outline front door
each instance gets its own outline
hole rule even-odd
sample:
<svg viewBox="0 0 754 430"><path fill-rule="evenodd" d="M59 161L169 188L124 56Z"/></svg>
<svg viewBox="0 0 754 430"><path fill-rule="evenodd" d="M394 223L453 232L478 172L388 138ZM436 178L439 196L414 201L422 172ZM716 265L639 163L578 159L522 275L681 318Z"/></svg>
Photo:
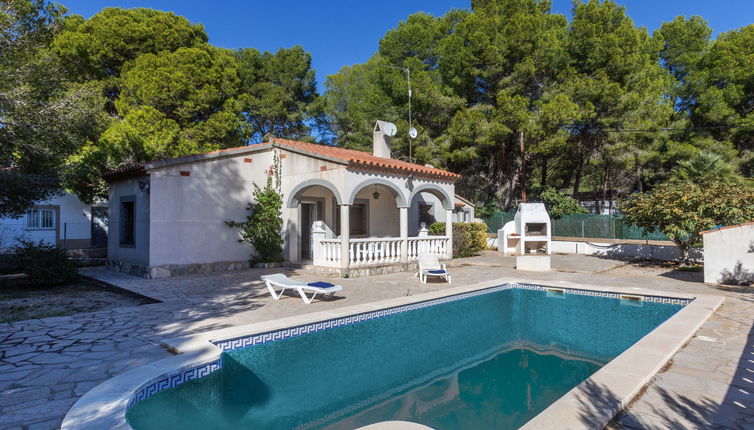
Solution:
<svg viewBox="0 0 754 430"><path fill-rule="evenodd" d="M312 239L311 235L313 222L323 220L322 214L323 210L323 204L320 202L301 202L301 220L302 224L301 245L301 259L311 260L313 258L312 251Z"/></svg>

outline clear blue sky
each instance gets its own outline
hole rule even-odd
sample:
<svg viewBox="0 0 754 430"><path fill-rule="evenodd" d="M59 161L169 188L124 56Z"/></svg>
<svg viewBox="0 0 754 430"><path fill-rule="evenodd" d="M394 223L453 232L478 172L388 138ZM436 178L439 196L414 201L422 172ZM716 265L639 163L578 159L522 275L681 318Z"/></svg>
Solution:
<svg viewBox="0 0 754 430"><path fill-rule="evenodd" d="M469 8L469 0L386 0L369 2L358 0L327 0L323 1L299 0L256 1L242 0L57 0L73 13L89 17L105 7L147 7L174 12L204 25L212 44L228 48L252 47L257 49L274 51L281 47L290 47L298 43L311 53L320 89L327 75L335 73L343 66L366 61L377 49L380 38L410 14L422 11L438 16L453 8ZM716 34L754 23L754 0L620 0L636 23L651 30L679 15L700 15L706 19ZM554 0L554 11L568 15L572 4L571 0Z"/></svg>

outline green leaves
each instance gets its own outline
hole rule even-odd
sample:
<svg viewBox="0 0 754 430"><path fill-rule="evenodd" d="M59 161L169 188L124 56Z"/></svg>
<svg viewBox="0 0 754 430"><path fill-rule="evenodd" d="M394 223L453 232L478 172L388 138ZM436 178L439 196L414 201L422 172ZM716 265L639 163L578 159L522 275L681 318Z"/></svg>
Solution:
<svg viewBox="0 0 754 430"><path fill-rule="evenodd" d="M241 107L252 131L251 140L260 143L267 134L294 139L307 139L311 129L305 124L308 118L316 116L317 112L310 106L317 100L316 84L314 72L311 68L311 55L300 46L295 46L289 49L280 49L276 53L262 52L250 48L242 49L235 53L238 61L238 71L240 79Z"/></svg>
<svg viewBox="0 0 754 430"><path fill-rule="evenodd" d="M563 193L548 187L540 195L540 199L545 205L550 216L554 219L559 219L568 215L589 213L588 211L580 205L578 201Z"/></svg>
<svg viewBox="0 0 754 430"><path fill-rule="evenodd" d="M698 185L690 182L666 183L657 186L652 192L635 195L630 197L619 206L620 210L626 214L626 221L650 231L656 227L679 246L682 262L687 263L689 248L700 241L700 233L719 225L731 225L751 221L754 217L754 190L749 186L732 185L716 181L708 181Z"/></svg>
<svg viewBox="0 0 754 430"><path fill-rule="evenodd" d="M129 62L146 53L155 54L164 51L174 51L182 47L192 47L205 45L208 39L203 27L197 24L192 24L186 19L172 13L143 8L126 9L114 8L105 8L87 20L75 15L66 18L64 29L52 44L52 49L70 68L72 77L82 80L102 79L108 76L119 76L123 67Z"/></svg>

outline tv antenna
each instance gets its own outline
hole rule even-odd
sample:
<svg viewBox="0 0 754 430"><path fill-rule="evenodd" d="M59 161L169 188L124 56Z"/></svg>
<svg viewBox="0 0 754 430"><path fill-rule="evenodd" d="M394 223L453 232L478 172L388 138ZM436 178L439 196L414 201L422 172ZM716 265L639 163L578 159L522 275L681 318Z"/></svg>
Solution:
<svg viewBox="0 0 754 430"><path fill-rule="evenodd" d="M382 67L389 68L402 71L406 73L407 84L408 90L408 116L409 128L408 132L409 138L409 155L408 160L413 163L412 150L412 140L418 136L417 130L413 127L412 120L412 113L411 104L412 94L410 76L410 69L407 67L401 67L389 65L381 65Z"/></svg>

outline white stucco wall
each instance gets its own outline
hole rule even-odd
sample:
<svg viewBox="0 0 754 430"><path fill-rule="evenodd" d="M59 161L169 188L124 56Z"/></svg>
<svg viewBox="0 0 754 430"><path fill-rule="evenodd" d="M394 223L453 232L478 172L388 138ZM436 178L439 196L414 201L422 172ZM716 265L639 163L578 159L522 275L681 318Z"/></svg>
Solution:
<svg viewBox="0 0 754 430"><path fill-rule="evenodd" d="M238 242L239 236L238 230L227 225L227 220L244 221L248 215L247 206L253 198L253 183L264 186L267 178L266 172L272 163L272 154L270 150L233 157L215 158L188 164L180 164L150 171L150 198L151 202L149 262L150 266L248 260L252 250L249 246ZM189 176L183 176L180 172L189 172Z"/></svg>
<svg viewBox="0 0 754 430"><path fill-rule="evenodd" d="M61 195L54 196L49 199L37 202L34 206L52 208L55 213L54 227L50 229L35 229L27 227L27 216L23 215L17 218L0 218L0 249L5 249L17 245L18 239L29 240L36 242L41 241L49 244L70 245L74 247L88 247L91 236L91 206L80 201L76 195L65 192Z"/></svg>
<svg viewBox="0 0 754 430"><path fill-rule="evenodd" d="M748 223L714 230L703 234L704 254L704 281L708 283L739 283L754 282L754 223Z"/></svg>
<svg viewBox="0 0 754 430"><path fill-rule="evenodd" d="M551 243L552 253L595 255L618 259L652 259L666 261L672 261L677 260L680 255L676 246L671 244L666 245L646 244L600 242L600 239L591 239L587 241L578 241L560 240L554 239ZM498 249L498 237L489 237L487 240L487 249ZM690 250L690 257L695 260L701 260L703 254L697 249Z"/></svg>
<svg viewBox="0 0 754 430"><path fill-rule="evenodd" d="M369 210L368 219L368 236L377 237L400 237L400 227L399 210L391 193L387 187L380 185L375 186L369 186L361 190L356 197L358 202L366 202ZM376 190L380 195L375 201L373 194Z"/></svg>
<svg viewBox="0 0 754 430"><path fill-rule="evenodd" d="M108 237L108 258L133 264L144 265L149 265L150 229L149 217L150 213L150 193L140 190L138 182L150 180L148 175L111 184L109 191L109 211L110 225ZM133 197L135 214L134 221L134 245L120 245L121 230L121 215L120 211L122 199Z"/></svg>

